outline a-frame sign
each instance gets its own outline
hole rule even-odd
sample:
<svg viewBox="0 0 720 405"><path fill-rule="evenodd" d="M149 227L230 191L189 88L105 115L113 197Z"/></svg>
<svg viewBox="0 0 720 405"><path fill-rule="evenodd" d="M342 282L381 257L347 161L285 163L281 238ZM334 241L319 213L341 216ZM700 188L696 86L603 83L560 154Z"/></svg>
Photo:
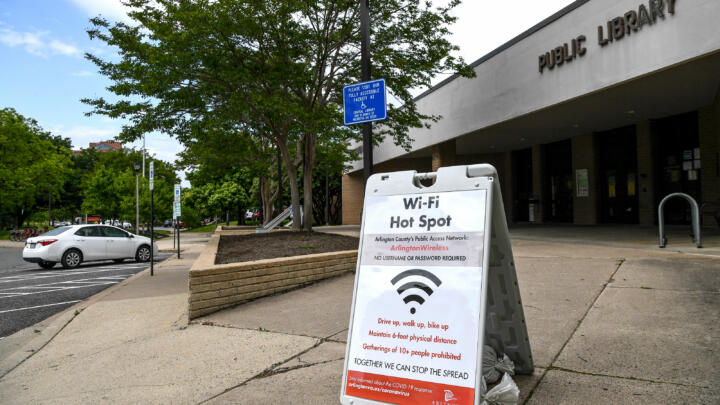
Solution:
<svg viewBox="0 0 720 405"><path fill-rule="evenodd" d="M340 400L344 404L481 404L485 393L481 382L483 343L512 358L517 373L531 374L534 369L497 173L491 164L439 168L437 173L420 174L410 171L374 174L366 184L360 244Z"/></svg>

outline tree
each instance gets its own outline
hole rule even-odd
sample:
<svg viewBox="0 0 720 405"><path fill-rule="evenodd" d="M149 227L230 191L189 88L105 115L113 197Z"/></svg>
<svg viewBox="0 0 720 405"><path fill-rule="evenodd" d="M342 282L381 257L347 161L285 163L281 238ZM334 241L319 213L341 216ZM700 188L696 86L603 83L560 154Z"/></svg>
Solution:
<svg viewBox="0 0 720 405"><path fill-rule="evenodd" d="M238 190L242 193L237 200L238 222L242 223L245 210L253 204L251 196L256 195L258 191L258 185L262 185L263 193L263 205L265 209L272 207L277 194L277 188L272 186L272 183L279 184L271 169L275 164L275 155L271 143L255 143L253 138L247 137L237 138L235 134L223 131L209 136L201 136L185 144L185 149L180 155L179 166L189 171L187 177L193 187L199 187L211 183L217 183L227 181L228 176L240 186Z"/></svg>
<svg viewBox="0 0 720 405"><path fill-rule="evenodd" d="M82 200L82 210L87 213L98 214L104 219L120 219L135 223L136 199L136 177L133 167L133 163L141 159L140 152L133 150L123 150L93 154L92 168L81 178ZM151 158L154 163L155 174L154 179L154 216L156 220L160 220L171 217L172 209L174 184L180 182L172 165L163 161ZM139 195L140 221L146 223L150 223L150 202L149 179L140 177L139 181L140 197Z"/></svg>
<svg viewBox="0 0 720 405"><path fill-rule="evenodd" d="M99 17L91 19L90 37L120 48L120 61L106 61L92 55L85 55L114 83L108 89L122 99L113 103L102 98L82 100L93 107L92 113L128 118L131 122L120 134L120 139L133 140L148 132L161 131L175 135L185 144L205 135L226 131L238 139L251 138L261 145L263 140L272 141L280 151L288 177L295 219L299 219L298 157L302 157L305 218L312 218L312 177L318 140L357 136L356 128L341 127L342 86L360 80L358 0L261 0L246 2L231 0L130 0L126 3L135 9L129 15L139 25L131 26L121 22L113 24ZM377 129L375 142L390 135L398 145L409 148L411 141L407 134L411 127L428 126L442 117L425 115L417 111L410 90L428 85L437 73L456 72L464 76L473 76L473 70L450 53L458 48L447 40L448 28L456 19L448 14L460 1L450 0L446 6L433 8L431 3L414 0L387 0L373 3L372 14L379 23L373 25L371 36L375 77L385 77L391 95L401 103L389 106L388 119ZM307 220L305 229L310 230L312 220ZM292 228L300 229L297 220Z"/></svg>
<svg viewBox="0 0 720 405"><path fill-rule="evenodd" d="M39 203L48 202L48 196L57 197L70 172L71 163L69 145L69 140L57 136L53 136L41 129L35 120L23 116L11 108L0 109L0 218L12 219L15 225L21 226L25 220L36 208Z"/></svg>

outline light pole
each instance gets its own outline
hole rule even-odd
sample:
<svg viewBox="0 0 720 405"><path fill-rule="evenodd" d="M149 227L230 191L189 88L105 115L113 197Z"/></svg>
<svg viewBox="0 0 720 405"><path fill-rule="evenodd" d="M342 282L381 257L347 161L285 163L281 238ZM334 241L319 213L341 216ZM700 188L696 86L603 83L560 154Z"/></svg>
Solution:
<svg viewBox="0 0 720 405"><path fill-rule="evenodd" d="M139 162L135 162L134 165L134 169L136 176L136 221L135 225L136 234L139 234L139 172L141 167L141 163Z"/></svg>

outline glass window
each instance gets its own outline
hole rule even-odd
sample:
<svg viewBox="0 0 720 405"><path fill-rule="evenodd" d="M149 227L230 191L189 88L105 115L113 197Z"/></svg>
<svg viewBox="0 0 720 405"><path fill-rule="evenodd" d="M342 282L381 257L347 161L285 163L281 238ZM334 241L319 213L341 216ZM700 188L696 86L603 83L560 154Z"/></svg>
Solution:
<svg viewBox="0 0 720 405"><path fill-rule="evenodd" d="M103 232L106 237L114 237L123 238L127 237L127 233L117 228L104 226L106 227L103 227Z"/></svg>
<svg viewBox="0 0 720 405"><path fill-rule="evenodd" d="M44 233L40 236L56 236L61 234L67 231L72 228L65 226L61 227L59 227Z"/></svg>
<svg viewBox="0 0 720 405"><path fill-rule="evenodd" d="M76 233L75 231L75 235L82 236L101 236L99 227L95 226L87 226L83 228L80 228Z"/></svg>

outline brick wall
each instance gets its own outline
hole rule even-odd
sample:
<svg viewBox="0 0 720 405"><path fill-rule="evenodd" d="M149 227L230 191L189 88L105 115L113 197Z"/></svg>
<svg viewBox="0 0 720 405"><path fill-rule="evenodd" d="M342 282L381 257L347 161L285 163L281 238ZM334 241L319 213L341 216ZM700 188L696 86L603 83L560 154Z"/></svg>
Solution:
<svg viewBox="0 0 720 405"><path fill-rule="evenodd" d="M188 318L192 319L243 303L250 300L299 287L320 280L356 270L357 250L316 254L239 263L217 265L213 264L220 236L214 234L205 250L195 263L189 274L189 305Z"/></svg>
<svg viewBox="0 0 720 405"><path fill-rule="evenodd" d="M359 225L361 221L362 208L364 196L364 192L363 171L358 171L353 173L344 174L342 178L342 223L345 225Z"/></svg>
<svg viewBox="0 0 720 405"><path fill-rule="evenodd" d="M342 182L342 219L343 225L361 225L362 211L364 196L364 189L363 172L360 170L355 172L343 175ZM431 171L432 166L431 157L424 158L401 158L392 160L374 165L374 173L414 170L422 173Z"/></svg>
<svg viewBox="0 0 720 405"><path fill-rule="evenodd" d="M438 144L432 146L432 156L431 169L433 172L437 171L440 167L455 166L456 156L456 142L454 139Z"/></svg>

